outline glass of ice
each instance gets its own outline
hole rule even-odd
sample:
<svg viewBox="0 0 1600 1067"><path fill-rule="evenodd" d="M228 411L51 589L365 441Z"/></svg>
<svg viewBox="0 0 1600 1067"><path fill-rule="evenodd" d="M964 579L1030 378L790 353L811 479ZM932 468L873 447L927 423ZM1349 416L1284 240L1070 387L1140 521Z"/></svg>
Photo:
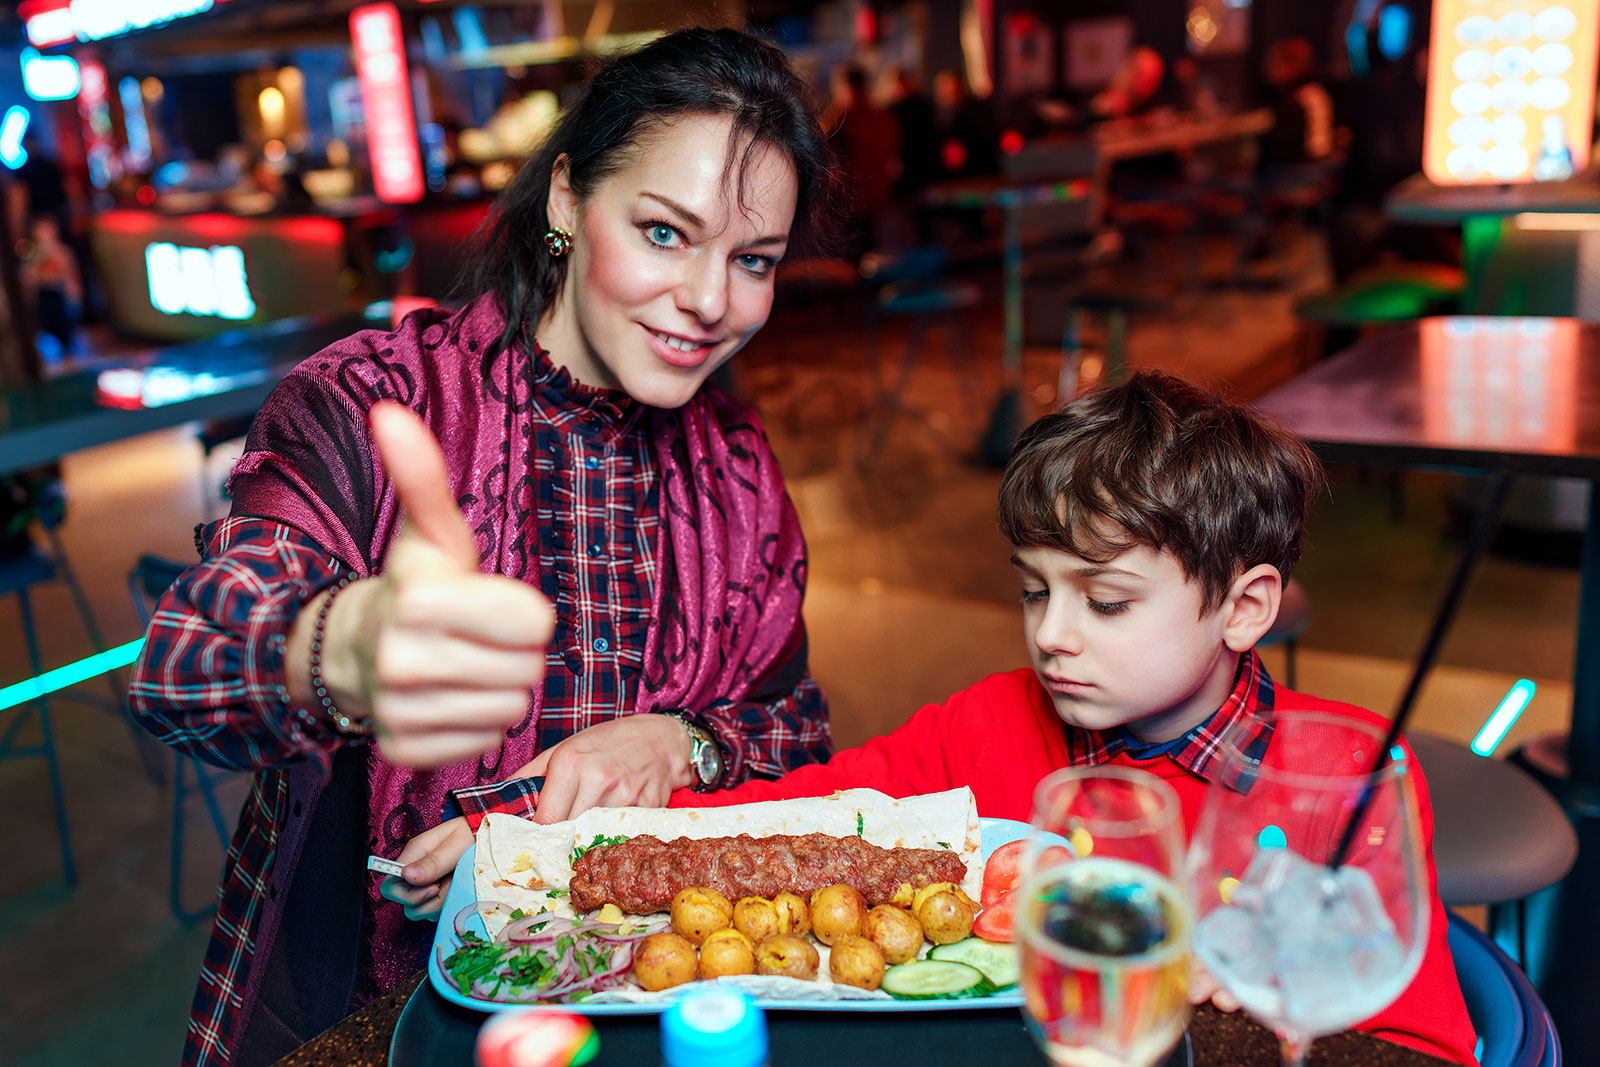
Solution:
<svg viewBox="0 0 1600 1067"><path fill-rule="evenodd" d="M1302 1065L1313 1039L1353 1026L1385 1008L1407 987L1417 972L1428 936L1431 891L1420 832L1412 763L1397 745L1376 781L1341 866L1330 867L1368 781L1385 736L1376 726L1337 714L1298 713L1256 719L1271 729L1265 742L1244 723L1223 741L1213 782L1192 836L1186 868L1198 919L1194 933L1195 960L1246 1010L1278 1034L1285 1064Z"/></svg>
<svg viewBox="0 0 1600 1067"><path fill-rule="evenodd" d="M1028 1027L1050 1060L1063 1067L1150 1067L1179 1040L1190 1012L1186 991L1193 912L1181 883L1184 848L1181 809L1172 788L1153 775L1131 768L1083 767L1060 770L1042 780L1035 793L1031 835L1021 863L1022 881L1015 912L1021 951L1021 988Z"/></svg>

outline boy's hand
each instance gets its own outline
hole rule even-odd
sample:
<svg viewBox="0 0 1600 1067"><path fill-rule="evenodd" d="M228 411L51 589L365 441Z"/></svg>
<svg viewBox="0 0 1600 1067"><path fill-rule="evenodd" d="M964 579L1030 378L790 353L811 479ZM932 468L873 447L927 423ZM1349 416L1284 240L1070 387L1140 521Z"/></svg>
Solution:
<svg viewBox="0 0 1600 1067"><path fill-rule="evenodd" d="M1237 998L1221 987L1210 973L1196 960L1191 958L1188 986L1188 997L1191 1003L1197 1005L1210 1001L1221 1011L1231 1013L1239 1010L1241 1006Z"/></svg>
<svg viewBox="0 0 1600 1067"><path fill-rule="evenodd" d="M401 876L387 876L380 885L380 895L403 905L408 919L437 921L450 885L457 862L474 840L474 834L464 817L457 817L421 833L407 843L397 858L405 867Z"/></svg>

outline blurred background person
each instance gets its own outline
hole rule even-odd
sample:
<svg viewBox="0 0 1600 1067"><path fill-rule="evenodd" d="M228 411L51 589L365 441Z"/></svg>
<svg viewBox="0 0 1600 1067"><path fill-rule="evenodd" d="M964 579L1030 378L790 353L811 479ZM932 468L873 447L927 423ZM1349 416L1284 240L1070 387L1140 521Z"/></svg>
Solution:
<svg viewBox="0 0 1600 1067"><path fill-rule="evenodd" d="M60 226L55 216L41 213L33 218L30 227L27 254L21 263L20 274L25 291L31 296L39 336L38 346L41 357L48 363L55 363L74 354L83 300L83 288L77 257L62 239Z"/></svg>
<svg viewBox="0 0 1600 1067"><path fill-rule="evenodd" d="M864 70L851 63L834 69L832 100L821 122L839 159L840 182L850 214L849 253L857 255L877 246L875 223L890 205L895 182L901 172L901 131L893 115L870 99Z"/></svg>
<svg viewBox="0 0 1600 1067"><path fill-rule="evenodd" d="M1132 48L1115 70L1106 88L1091 99L1090 110L1106 119L1128 118L1149 110L1158 103L1166 74L1166 64L1158 52L1149 46L1142 45Z"/></svg>
<svg viewBox="0 0 1600 1067"><path fill-rule="evenodd" d="M998 172L999 123L989 104L973 95L960 74L947 68L936 75L933 84L936 113L940 134L940 153L944 177L959 178L990 175Z"/></svg>
<svg viewBox="0 0 1600 1067"><path fill-rule="evenodd" d="M1268 49L1263 72L1274 117L1273 127L1261 138L1261 161L1263 168L1290 167L1326 159L1334 151L1333 100L1327 89L1316 78L1314 52L1309 42L1300 36L1274 42Z"/></svg>

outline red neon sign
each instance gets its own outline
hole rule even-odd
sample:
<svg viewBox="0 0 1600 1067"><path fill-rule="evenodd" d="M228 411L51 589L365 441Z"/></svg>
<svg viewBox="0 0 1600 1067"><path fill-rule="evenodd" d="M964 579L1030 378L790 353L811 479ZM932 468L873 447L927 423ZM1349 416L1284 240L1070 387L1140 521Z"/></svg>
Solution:
<svg viewBox="0 0 1600 1067"><path fill-rule="evenodd" d="M25 0L17 6L18 17L24 22L30 43L39 48L74 41L76 36L69 0Z"/></svg>
<svg viewBox="0 0 1600 1067"><path fill-rule="evenodd" d="M91 181L98 188L104 188L122 174L121 166L116 154L108 96L107 76L104 66L95 59L86 58L80 61L80 87L77 103L82 124L86 155Z"/></svg>
<svg viewBox="0 0 1600 1067"><path fill-rule="evenodd" d="M423 196L424 184L399 13L392 2L380 2L352 9L350 26L376 193L381 200L394 203L415 202Z"/></svg>

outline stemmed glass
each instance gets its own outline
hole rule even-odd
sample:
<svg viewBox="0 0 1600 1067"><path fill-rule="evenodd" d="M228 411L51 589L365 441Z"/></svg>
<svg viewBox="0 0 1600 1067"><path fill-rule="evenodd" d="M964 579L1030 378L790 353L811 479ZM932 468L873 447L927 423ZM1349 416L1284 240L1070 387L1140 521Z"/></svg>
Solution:
<svg viewBox="0 0 1600 1067"><path fill-rule="evenodd" d="M1190 1012L1186 991L1193 914L1185 891L1180 889L1184 847L1180 804L1170 785L1133 768L1085 767L1060 770L1044 778L1035 790L1032 833L1021 864L1022 880L1015 923L1021 947L1021 988L1028 1027L1049 1059L1064 1067L1151 1067L1180 1037Z"/></svg>
<svg viewBox="0 0 1600 1067"><path fill-rule="evenodd" d="M1299 712L1286 716L1260 715L1231 731L1218 754L1219 775L1211 787L1194 832L1186 867L1198 917L1193 946L1198 962L1254 1016L1278 1034L1285 1064L1301 1066L1314 1038L1350 1027L1390 1005L1415 977L1427 941L1430 903L1411 762L1397 745L1377 778L1370 776L1385 738L1379 727L1341 715ZM1343 862L1331 867L1370 783L1371 794L1352 833ZM1255 728L1271 728L1263 751Z"/></svg>

